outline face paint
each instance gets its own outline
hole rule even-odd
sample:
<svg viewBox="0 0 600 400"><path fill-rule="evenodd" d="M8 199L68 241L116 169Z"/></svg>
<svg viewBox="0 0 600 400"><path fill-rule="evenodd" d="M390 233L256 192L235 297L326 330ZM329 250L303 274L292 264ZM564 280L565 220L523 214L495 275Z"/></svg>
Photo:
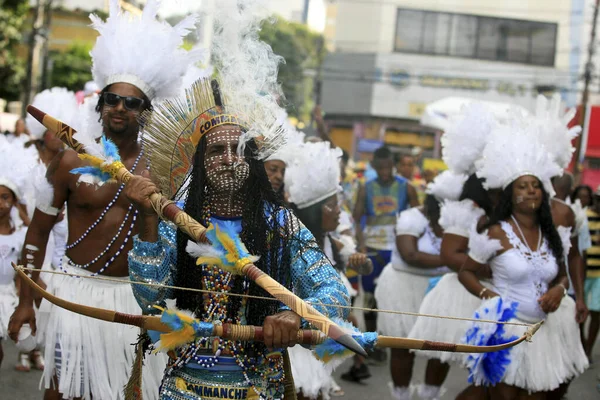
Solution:
<svg viewBox="0 0 600 400"><path fill-rule="evenodd" d="M520 196L516 196L516 204L519 204L523 202L524 201L524 197L519 195Z"/></svg>
<svg viewBox="0 0 600 400"><path fill-rule="evenodd" d="M235 200L249 175L249 166L245 159L237 154L237 149L241 132L238 127L222 126L214 129L206 135L206 149L204 165L208 184L211 193L210 202L211 209L221 215L241 214L242 203Z"/></svg>

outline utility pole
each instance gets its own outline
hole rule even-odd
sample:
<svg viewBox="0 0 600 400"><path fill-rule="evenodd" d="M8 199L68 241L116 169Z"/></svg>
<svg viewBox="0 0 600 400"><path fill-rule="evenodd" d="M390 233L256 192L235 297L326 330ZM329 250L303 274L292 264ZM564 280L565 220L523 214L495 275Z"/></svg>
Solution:
<svg viewBox="0 0 600 400"><path fill-rule="evenodd" d="M49 70L50 60L49 53L50 35L52 16L52 10L53 0L48 0L44 8L44 21L42 30L41 34L44 38L41 53L41 83L38 91L46 89L50 87Z"/></svg>
<svg viewBox="0 0 600 400"><path fill-rule="evenodd" d="M33 7L32 28L28 42L29 47L28 49L28 53L24 91L22 100L23 104L20 117L25 118L26 114L26 107L30 102L34 94L36 86L34 74L34 65L38 62L37 53L38 42L37 40L38 32L43 23L43 0L37 0L34 9Z"/></svg>
<svg viewBox="0 0 600 400"><path fill-rule="evenodd" d="M585 129L586 127L584 126L587 112L589 97L589 87L593 77L592 72L594 68L593 61L593 57L595 53L596 37L596 28L600 4L600 0L595 0L594 12L593 15L591 35L588 47L588 58L585 67L584 76L584 89L582 95L580 118L579 124ZM575 163L574 174L575 182L580 183L581 167L580 163L582 140L582 135L579 135L576 140L575 151L574 158L575 156Z"/></svg>

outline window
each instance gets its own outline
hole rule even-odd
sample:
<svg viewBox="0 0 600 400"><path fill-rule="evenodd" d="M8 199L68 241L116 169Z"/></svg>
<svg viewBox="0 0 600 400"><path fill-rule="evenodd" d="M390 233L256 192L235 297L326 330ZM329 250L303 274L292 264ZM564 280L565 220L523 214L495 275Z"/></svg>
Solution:
<svg viewBox="0 0 600 400"><path fill-rule="evenodd" d="M397 14L397 20L395 42L395 51L436 55L441 55L549 66L554 65L557 31L557 24L540 22L477 16L463 14L445 13L399 8Z"/></svg>

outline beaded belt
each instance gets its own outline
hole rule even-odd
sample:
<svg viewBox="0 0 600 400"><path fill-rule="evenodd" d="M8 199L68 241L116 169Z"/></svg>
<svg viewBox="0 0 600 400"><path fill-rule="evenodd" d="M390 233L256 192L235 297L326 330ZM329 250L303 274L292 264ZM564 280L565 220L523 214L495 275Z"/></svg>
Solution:
<svg viewBox="0 0 600 400"><path fill-rule="evenodd" d="M218 371L207 369L185 368L176 370L170 375L165 377L161 386L160 395L160 400L201 400L224 399L259 399L258 391L264 394L270 399L274 399L283 398L282 394L276 392L263 387L263 383L259 376L251 381L256 389L250 387L246 382L242 371Z"/></svg>

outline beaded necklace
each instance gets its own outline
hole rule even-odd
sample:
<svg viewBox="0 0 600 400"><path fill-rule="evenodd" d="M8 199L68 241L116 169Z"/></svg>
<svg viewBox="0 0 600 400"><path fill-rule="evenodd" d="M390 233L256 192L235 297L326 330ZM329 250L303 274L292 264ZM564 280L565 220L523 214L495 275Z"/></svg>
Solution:
<svg viewBox="0 0 600 400"><path fill-rule="evenodd" d="M77 264L68 258L68 264L73 267L86 269L100 260L103 256L107 254L123 230L132 210L133 212L132 220L122 244L121 244L116 252L107 260L102 268L90 276L96 276L102 274L118 257L124 249L130 238L137 219L138 210L133 210L133 204L130 204L126 214L116 233L106 247L92 260L85 264ZM81 237L71 244L66 246L66 249L72 249L82 242L94 228L95 229L116 202L125 186L123 183L119 187L114 197L109 203L98 218L84 233ZM130 171L135 171L139 162L143 155L143 149L141 149ZM63 270L62 265L59 269Z"/></svg>
<svg viewBox="0 0 600 400"><path fill-rule="evenodd" d="M125 186L125 184L121 184L112 200L108 204L94 223L91 224L82 235L82 236L75 241L71 244L67 244L66 247L67 250L71 249L75 247L83 241L93 229L97 227L98 225L103 219L107 213L117 201L121 193ZM143 155L143 148L134 162L131 170L135 171L136 168Z"/></svg>
<svg viewBox="0 0 600 400"><path fill-rule="evenodd" d="M195 342L185 346L180 356L169 368L167 373L192 361L204 368L210 369L217 364L222 353L229 350L238 365L241 369L247 385L261 398L270 398L258 390L250 378L249 373L259 374L263 381L267 381L269 385L273 385L276 392L280 392L285 378L282 354L277 352L266 355L260 364L257 359L248 357L249 351L254 354L258 353L254 343L245 343L237 341L209 338L200 338ZM203 289L213 292L203 294L203 322L242 324L247 301L247 297L243 297L241 306L237 315L232 317L227 315L229 298L228 294L232 288L233 279L243 279L242 286L242 292L247 295L249 291L250 284L246 277L233 277L230 273L226 273L216 266L208 265L202 265L202 271L203 277L202 281ZM197 354L200 349L211 344L215 344L218 339L217 349L214 356L208 357ZM206 203L203 208L202 218L207 225L210 221L210 207Z"/></svg>

